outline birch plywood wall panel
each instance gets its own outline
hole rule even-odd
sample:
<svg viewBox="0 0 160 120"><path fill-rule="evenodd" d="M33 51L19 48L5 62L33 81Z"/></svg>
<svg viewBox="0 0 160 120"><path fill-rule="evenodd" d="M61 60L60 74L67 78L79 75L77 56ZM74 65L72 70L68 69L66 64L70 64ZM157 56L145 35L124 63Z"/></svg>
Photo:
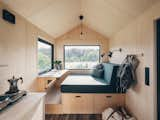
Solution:
<svg viewBox="0 0 160 120"><path fill-rule="evenodd" d="M158 18L160 17L160 13L158 12L160 7L160 1L159 3L155 5L151 8L148 10L133 22L123 29L113 37L110 41L110 46L109 44L110 49L113 49L121 47L123 50L122 54L120 54L116 53L110 61L113 62L120 63L120 60L116 60L121 57L123 53L124 57L126 54L135 54L144 53L144 57L138 57L140 61L140 64L137 70L137 77L138 81L136 86L132 88L127 92L126 99L126 107L136 116L138 120L155 120L156 118L156 75L155 77L156 69L156 60L155 53L156 55L155 48L155 38L154 34L155 30L154 21ZM145 81L144 74L144 68L146 67L150 67L150 86L145 86L144 79Z"/></svg>
<svg viewBox="0 0 160 120"><path fill-rule="evenodd" d="M100 45L101 47L101 53L108 52L109 43L108 38L107 38L100 34L85 26L84 27L83 29L85 33L85 35L84 39L80 39L80 30L81 32L80 26L75 27L74 29L58 38L55 39L55 45L56 43L55 49L56 55L56 59L58 59L63 61L63 57L64 53L63 49L64 45Z"/></svg>
<svg viewBox="0 0 160 120"><path fill-rule="evenodd" d="M8 89L8 86L7 79L11 78L14 75L18 77L21 76L24 78L24 84L20 87L23 89L32 90L36 90L35 78L37 77L37 38L40 36L53 43L55 43L54 42L53 38L33 25L27 21L22 17L12 11L15 14L16 18L16 23L17 24L13 25L5 21L1 18L0 19L1 26L0 29L0 57L0 65L8 65L4 67L0 67L0 76L1 74L0 83L0 93L2 93ZM4 8L10 9L6 6L1 3L0 4L0 12Z"/></svg>

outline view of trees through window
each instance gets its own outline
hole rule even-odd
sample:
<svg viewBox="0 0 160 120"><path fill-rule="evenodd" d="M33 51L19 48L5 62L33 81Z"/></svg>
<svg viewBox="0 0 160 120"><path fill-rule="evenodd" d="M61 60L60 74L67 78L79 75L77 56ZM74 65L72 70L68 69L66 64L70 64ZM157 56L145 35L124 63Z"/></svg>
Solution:
<svg viewBox="0 0 160 120"><path fill-rule="evenodd" d="M52 69L52 61L53 63L52 56L52 45L48 43L41 40L39 40L38 43L38 72L41 73L45 72L51 69Z"/></svg>
<svg viewBox="0 0 160 120"><path fill-rule="evenodd" d="M100 46L64 46L65 62L65 69L92 69L95 65L99 63Z"/></svg>

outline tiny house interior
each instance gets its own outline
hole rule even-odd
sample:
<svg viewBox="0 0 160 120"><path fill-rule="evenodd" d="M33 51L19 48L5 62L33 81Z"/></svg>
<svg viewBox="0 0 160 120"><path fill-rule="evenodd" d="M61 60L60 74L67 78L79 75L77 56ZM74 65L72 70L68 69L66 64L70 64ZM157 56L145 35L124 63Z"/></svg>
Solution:
<svg viewBox="0 0 160 120"><path fill-rule="evenodd" d="M80 120L160 120L160 75L158 74L160 71L160 13L160 1L158 0L105 0L1 0L0 3L0 120Z"/></svg>

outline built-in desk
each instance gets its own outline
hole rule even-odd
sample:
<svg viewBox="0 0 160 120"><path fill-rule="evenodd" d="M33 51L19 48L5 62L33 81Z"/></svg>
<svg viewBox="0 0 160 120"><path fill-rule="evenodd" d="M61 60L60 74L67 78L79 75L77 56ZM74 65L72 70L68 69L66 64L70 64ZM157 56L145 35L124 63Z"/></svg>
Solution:
<svg viewBox="0 0 160 120"><path fill-rule="evenodd" d="M51 71L46 73L38 76L37 80L38 84L38 90L39 92L43 92L47 90L50 86L54 85L55 81L56 83L57 81L58 80L62 77L67 74L68 70L53 70Z"/></svg>
<svg viewBox="0 0 160 120"><path fill-rule="evenodd" d="M37 81L38 86L38 90L39 92L43 92L45 91L47 95L46 94L45 107L46 109L45 113L48 114L61 114L62 112L61 95L60 89L60 85L61 83L69 72L67 71L69 70L60 70L56 71L54 70L49 72L38 76Z"/></svg>

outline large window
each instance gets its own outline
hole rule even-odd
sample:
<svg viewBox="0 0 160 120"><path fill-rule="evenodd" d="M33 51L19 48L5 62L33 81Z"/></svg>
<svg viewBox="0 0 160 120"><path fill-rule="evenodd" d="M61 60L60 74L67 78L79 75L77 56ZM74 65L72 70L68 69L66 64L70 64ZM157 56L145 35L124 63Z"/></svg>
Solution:
<svg viewBox="0 0 160 120"><path fill-rule="evenodd" d="M96 45L92 46L79 46L65 45L64 48L64 59L65 69L92 69L95 65L99 63L100 59L100 46Z"/></svg>
<svg viewBox="0 0 160 120"><path fill-rule="evenodd" d="M51 70L52 68L53 70L53 46L52 44L41 39L38 39L38 70L39 74L47 72Z"/></svg>

